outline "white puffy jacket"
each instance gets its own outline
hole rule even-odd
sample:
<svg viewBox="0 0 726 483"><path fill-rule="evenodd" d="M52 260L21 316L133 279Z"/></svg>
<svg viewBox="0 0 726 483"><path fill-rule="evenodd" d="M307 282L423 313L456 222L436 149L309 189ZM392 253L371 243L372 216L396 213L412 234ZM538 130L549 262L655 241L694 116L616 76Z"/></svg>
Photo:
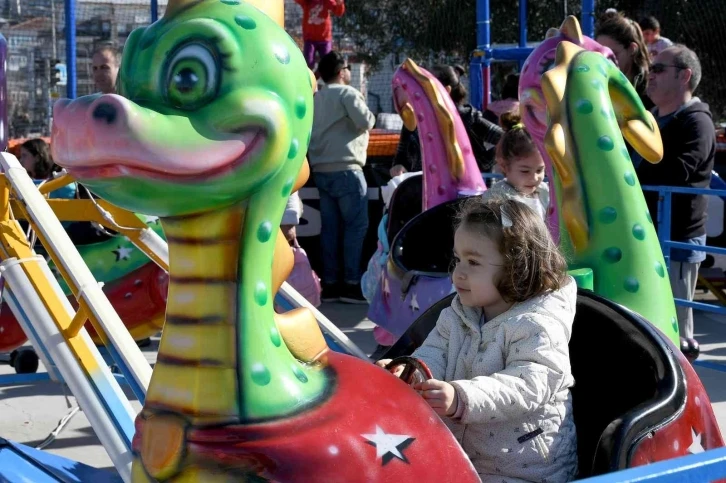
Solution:
<svg viewBox="0 0 726 483"><path fill-rule="evenodd" d="M470 458L484 482L540 482L559 483L573 480L577 472L577 445L570 390L574 383L570 365L568 345L575 313L577 289L574 280L570 280L562 289L515 305L511 309L490 321L482 323L482 309L463 306L457 296L450 307L442 311L435 328L413 356L423 360L430 368L435 379L447 381L453 385L459 398L458 418L443 418Z"/></svg>

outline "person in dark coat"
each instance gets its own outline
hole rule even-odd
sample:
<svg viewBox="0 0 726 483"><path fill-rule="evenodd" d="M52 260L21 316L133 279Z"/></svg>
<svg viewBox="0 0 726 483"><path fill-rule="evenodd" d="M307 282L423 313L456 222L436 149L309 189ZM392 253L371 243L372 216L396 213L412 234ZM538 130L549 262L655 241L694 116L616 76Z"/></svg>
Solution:
<svg viewBox="0 0 726 483"><path fill-rule="evenodd" d="M697 55L685 46L677 45L664 50L657 55L651 67L647 93L655 105L653 112L660 128L664 151L663 159L659 164L640 163L637 172L641 185L660 185L696 188L709 188L715 155L715 130L709 106L693 94L701 79L701 66ZM707 197L703 195L676 195L672 199L671 230L669 239L697 246L705 245L706 237ZM674 297L690 300L694 297L700 263L705 259L705 252L694 250L671 249L670 276ZM697 347L693 337L693 321L692 308L677 306L678 320L681 337L686 338L690 347ZM649 211L654 222L663 222L657 218L658 193L645 191L645 196Z"/></svg>

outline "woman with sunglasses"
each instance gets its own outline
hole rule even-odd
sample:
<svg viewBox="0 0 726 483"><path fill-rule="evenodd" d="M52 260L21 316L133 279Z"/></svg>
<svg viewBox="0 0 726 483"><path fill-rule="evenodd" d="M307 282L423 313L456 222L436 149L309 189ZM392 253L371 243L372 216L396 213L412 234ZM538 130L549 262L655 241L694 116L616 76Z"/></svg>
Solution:
<svg viewBox="0 0 726 483"><path fill-rule="evenodd" d="M646 94L649 70L649 53L641 29L636 22L611 9L603 17L595 33L595 40L602 45L610 48L615 55L620 70L628 79L639 95L646 109L651 109L653 104Z"/></svg>

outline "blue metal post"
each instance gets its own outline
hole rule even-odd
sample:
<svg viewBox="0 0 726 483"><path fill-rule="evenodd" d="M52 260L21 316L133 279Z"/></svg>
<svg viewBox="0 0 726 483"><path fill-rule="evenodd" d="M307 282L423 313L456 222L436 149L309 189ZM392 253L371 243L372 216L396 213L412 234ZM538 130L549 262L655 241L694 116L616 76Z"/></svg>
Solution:
<svg viewBox="0 0 726 483"><path fill-rule="evenodd" d="M527 16L527 0L520 0L519 3L519 48L526 48L527 44L528 35ZM524 63L524 59L519 61L519 70L521 71Z"/></svg>
<svg viewBox="0 0 726 483"><path fill-rule="evenodd" d="M582 0L581 28L584 35L592 38L594 37L595 9L595 0Z"/></svg>
<svg viewBox="0 0 726 483"><path fill-rule="evenodd" d="M657 232L662 249L666 266L666 267L670 267L670 246L666 242L671 241L671 227L672 193L666 190L658 192L659 197L658 202L658 228Z"/></svg>
<svg viewBox="0 0 726 483"><path fill-rule="evenodd" d="M66 58L67 80L67 97L71 99L76 98L77 92L76 41L76 0L65 0L65 19L66 41Z"/></svg>
<svg viewBox="0 0 726 483"><path fill-rule="evenodd" d="M6 69L7 47L6 39L0 33L0 151L4 151L7 147L9 129L7 111L7 73Z"/></svg>
<svg viewBox="0 0 726 483"><path fill-rule="evenodd" d="M477 51L480 56L474 59L470 73L471 90L470 101L474 106L486 109L490 102L490 77L491 55L491 34L490 9L489 0L477 0L476 6L477 26Z"/></svg>
<svg viewBox="0 0 726 483"><path fill-rule="evenodd" d="M151 0L150 4L151 6L151 21L152 23L157 21L158 19L158 0Z"/></svg>

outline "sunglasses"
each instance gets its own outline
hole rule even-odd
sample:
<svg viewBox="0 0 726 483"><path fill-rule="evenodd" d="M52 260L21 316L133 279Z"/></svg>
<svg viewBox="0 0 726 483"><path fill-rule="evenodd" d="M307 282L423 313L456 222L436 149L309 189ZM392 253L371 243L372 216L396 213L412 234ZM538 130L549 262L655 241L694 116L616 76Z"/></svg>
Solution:
<svg viewBox="0 0 726 483"><path fill-rule="evenodd" d="M686 69L688 68L686 67L659 63L656 63L651 66L650 70L652 73L659 74L664 72L668 67L672 67L679 70Z"/></svg>

